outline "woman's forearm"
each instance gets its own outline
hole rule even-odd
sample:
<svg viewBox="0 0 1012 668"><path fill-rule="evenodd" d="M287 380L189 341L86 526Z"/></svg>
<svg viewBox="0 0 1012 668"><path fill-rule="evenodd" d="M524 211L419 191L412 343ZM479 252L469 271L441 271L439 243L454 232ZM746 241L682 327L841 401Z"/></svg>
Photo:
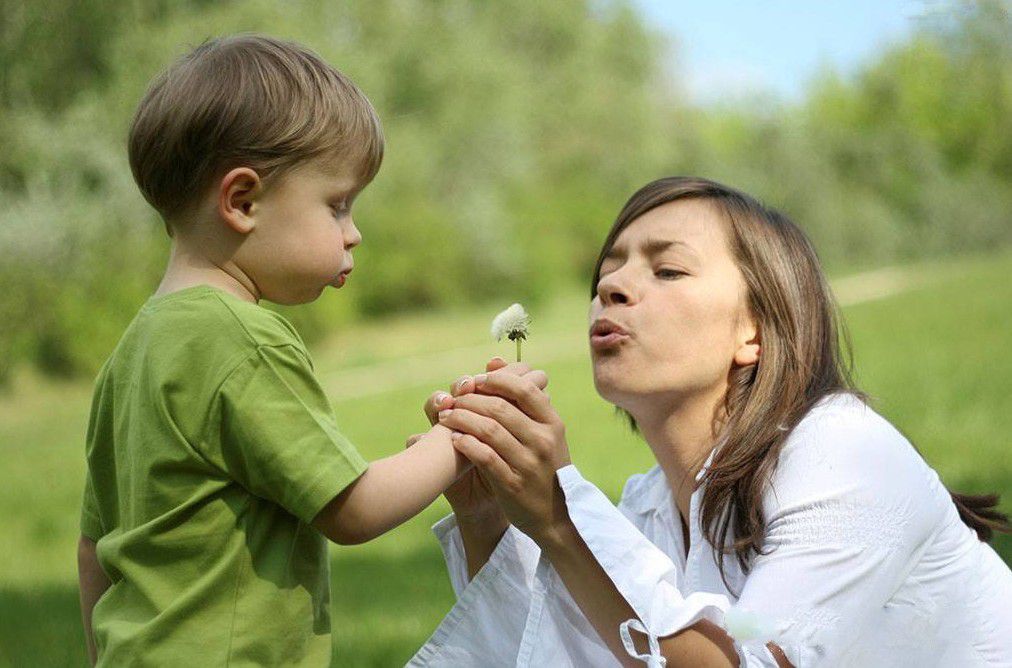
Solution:
<svg viewBox="0 0 1012 668"><path fill-rule="evenodd" d="M619 636L619 628L622 622L637 616L603 569L574 526L569 522L548 535L540 537L537 541L544 554L559 575L574 600L603 641L623 666L641 666L639 662L626 652Z"/></svg>
<svg viewBox="0 0 1012 668"><path fill-rule="evenodd" d="M619 636L619 628L622 623L637 616L595 557L574 526L570 523L547 536L539 538L538 543L581 610L598 634L623 666L639 666L643 665L627 653ZM671 667L686 666L726 667L739 665L732 640L717 626L704 620L661 641L661 652ZM646 640L633 634L639 654L647 653Z"/></svg>

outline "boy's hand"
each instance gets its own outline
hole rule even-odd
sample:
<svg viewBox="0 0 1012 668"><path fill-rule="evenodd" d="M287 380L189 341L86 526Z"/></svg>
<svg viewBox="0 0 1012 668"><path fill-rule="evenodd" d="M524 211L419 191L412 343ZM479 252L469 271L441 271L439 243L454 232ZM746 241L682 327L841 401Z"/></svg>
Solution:
<svg viewBox="0 0 1012 668"><path fill-rule="evenodd" d="M440 410L452 407L453 403L453 397L471 393L475 391L474 380L472 376L463 376L450 386L450 395L442 391L432 393L425 403L423 409L431 425L435 425L438 421L438 414ZM538 388L543 390L547 387L548 379L544 371L531 369L526 363L507 363L500 357L493 357L486 365L486 373L495 372L508 373L527 378L533 382ZM408 438L408 445L412 444L422 435L416 434Z"/></svg>
<svg viewBox="0 0 1012 668"><path fill-rule="evenodd" d="M444 494L451 506L459 522L481 524L488 527L499 525L505 526L505 519L488 486L476 469L472 468L447 489ZM453 397L473 392L475 388L472 376L462 376L450 387L451 395L444 392L434 392L425 403L424 411L430 423L434 425L438 422L438 412L453 406ZM548 379L543 371L530 369L529 365L522 363L507 363L502 358L494 357L486 364L486 372L511 373L520 376L528 376L541 390L547 386ZM424 434L416 434L408 438L406 445L408 448Z"/></svg>

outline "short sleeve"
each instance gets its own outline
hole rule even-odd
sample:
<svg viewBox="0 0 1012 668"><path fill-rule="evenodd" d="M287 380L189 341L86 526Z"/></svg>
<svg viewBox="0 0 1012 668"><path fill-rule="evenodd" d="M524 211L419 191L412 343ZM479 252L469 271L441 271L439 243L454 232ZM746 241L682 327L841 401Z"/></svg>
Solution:
<svg viewBox="0 0 1012 668"><path fill-rule="evenodd" d="M85 478L80 521L80 531L82 535L96 542L105 534L100 518L97 500L95 496L91 473L89 471Z"/></svg>
<svg viewBox="0 0 1012 668"><path fill-rule="evenodd" d="M227 474L253 494L275 502L306 523L310 523L324 506L366 470L367 463L354 447L339 431L333 408L313 373L308 356L294 344L260 347L231 373L221 386L217 397L218 419L210 422L219 431L207 434L207 444L217 447L220 462Z"/></svg>

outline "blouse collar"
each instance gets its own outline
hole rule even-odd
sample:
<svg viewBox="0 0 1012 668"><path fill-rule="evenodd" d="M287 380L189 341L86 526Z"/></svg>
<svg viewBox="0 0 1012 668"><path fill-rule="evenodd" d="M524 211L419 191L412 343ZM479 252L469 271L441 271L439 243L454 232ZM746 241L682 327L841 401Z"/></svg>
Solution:
<svg viewBox="0 0 1012 668"><path fill-rule="evenodd" d="M637 514L648 514L670 506L672 502L672 492L660 465L656 464L645 473L639 484L635 489L624 501L624 505ZM709 454L704 464L696 475L694 480L698 483L712 463L717 448L713 448ZM700 493L701 489L696 489L693 493L693 497Z"/></svg>

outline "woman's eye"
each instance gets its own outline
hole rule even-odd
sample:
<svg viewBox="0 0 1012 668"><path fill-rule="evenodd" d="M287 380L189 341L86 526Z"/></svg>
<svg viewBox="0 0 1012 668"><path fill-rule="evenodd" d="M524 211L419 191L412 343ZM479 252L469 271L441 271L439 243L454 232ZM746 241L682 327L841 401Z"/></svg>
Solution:
<svg viewBox="0 0 1012 668"><path fill-rule="evenodd" d="M676 278L681 275L684 275L684 272L672 269L659 269L655 272L655 276L666 279L666 280Z"/></svg>

